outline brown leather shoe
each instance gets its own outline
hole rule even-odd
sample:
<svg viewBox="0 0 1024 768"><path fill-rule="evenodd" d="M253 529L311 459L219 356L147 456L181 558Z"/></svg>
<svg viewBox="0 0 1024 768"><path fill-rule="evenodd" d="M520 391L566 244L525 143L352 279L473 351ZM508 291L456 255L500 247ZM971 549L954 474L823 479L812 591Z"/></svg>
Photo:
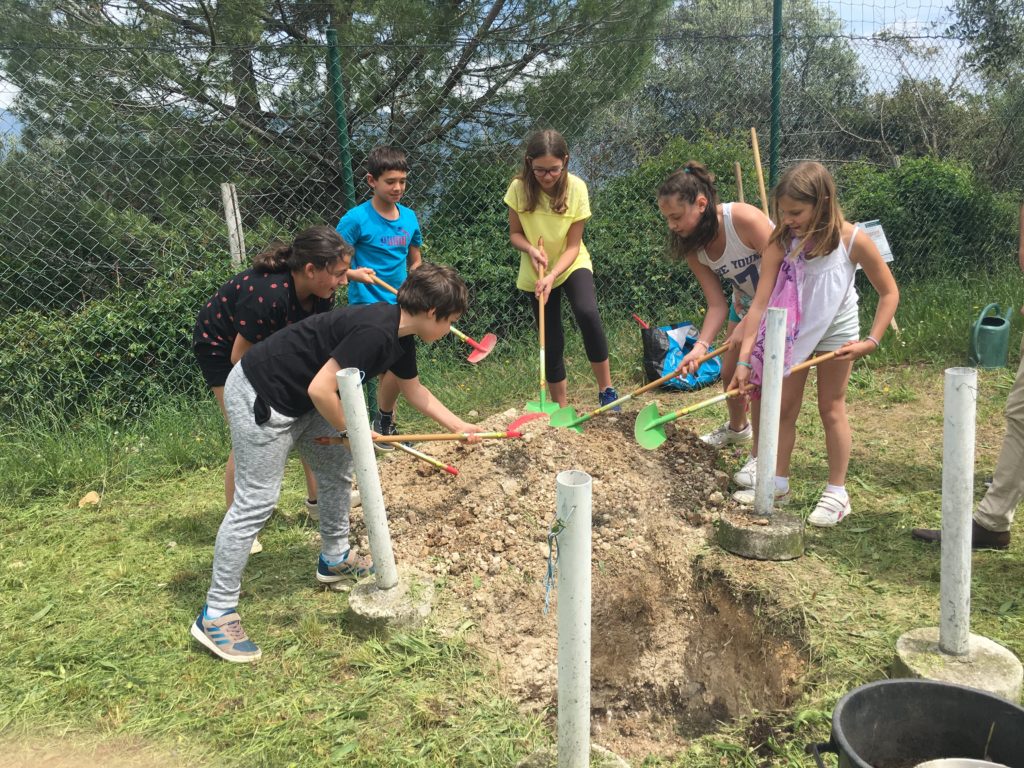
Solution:
<svg viewBox="0 0 1024 768"><path fill-rule="evenodd" d="M1003 532L991 531L972 521L972 549L989 549L1004 550L1008 548L1010 543L1010 531ZM941 533L940 529L915 528L910 532L913 538L924 542L935 543L941 542Z"/></svg>

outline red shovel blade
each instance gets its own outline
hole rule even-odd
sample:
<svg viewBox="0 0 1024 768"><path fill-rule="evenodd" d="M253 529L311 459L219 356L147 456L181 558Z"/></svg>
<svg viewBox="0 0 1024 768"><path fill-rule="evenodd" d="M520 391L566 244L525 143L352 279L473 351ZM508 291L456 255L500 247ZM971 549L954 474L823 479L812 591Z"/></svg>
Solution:
<svg viewBox="0 0 1024 768"><path fill-rule="evenodd" d="M533 413L526 413L514 420L506 429L510 432L517 432L519 427L530 421L541 418L547 414L540 412L535 412Z"/></svg>
<svg viewBox="0 0 1024 768"><path fill-rule="evenodd" d="M480 341L473 344L473 350L469 355L467 359L470 363L475 364L487 357L494 348L497 342L496 334L491 333L487 333Z"/></svg>

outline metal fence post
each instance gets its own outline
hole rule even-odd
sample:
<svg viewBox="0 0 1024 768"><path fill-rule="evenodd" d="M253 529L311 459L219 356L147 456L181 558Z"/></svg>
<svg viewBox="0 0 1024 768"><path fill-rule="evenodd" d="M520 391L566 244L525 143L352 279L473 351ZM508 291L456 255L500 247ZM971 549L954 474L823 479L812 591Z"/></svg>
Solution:
<svg viewBox="0 0 1024 768"><path fill-rule="evenodd" d="M781 75L782 53L782 42L781 38L783 21L782 6L782 0L773 0L772 43L771 108L770 142L769 149L769 188L774 187L777 180L779 152L781 133L781 94L782 86Z"/></svg>
<svg viewBox="0 0 1024 768"><path fill-rule="evenodd" d="M346 211L355 206L355 192L348 132L345 95L338 42L337 31L330 28L327 32L328 52L328 77L334 114L342 177L344 200Z"/></svg>

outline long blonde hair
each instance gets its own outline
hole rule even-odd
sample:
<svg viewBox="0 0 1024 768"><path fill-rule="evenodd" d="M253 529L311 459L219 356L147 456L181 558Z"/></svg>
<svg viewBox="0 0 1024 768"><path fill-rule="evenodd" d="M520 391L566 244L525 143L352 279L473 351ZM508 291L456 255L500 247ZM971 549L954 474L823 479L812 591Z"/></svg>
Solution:
<svg viewBox="0 0 1024 768"><path fill-rule="evenodd" d="M811 225L799 244L798 251L807 247L806 256L815 257L829 253L837 248L841 240L842 228L845 220L837 198L834 180L829 172L821 163L806 160L786 170L772 192L772 203L773 215L778 225L774 230L769 242L777 244L785 252L793 234L788 228L781 224L779 214L779 200L783 195L794 201L812 206Z"/></svg>
<svg viewBox="0 0 1024 768"><path fill-rule="evenodd" d="M531 212L535 210L540 200L540 195L544 192L533 172L532 163L534 159L549 155L561 159L563 163L563 171L559 176L554 188L549 195L551 199L550 208L554 213L563 214L567 209L568 170L567 165L569 156L567 143L560 133L552 129L535 132L527 141L522 165L517 177L523 185L526 193L525 212Z"/></svg>

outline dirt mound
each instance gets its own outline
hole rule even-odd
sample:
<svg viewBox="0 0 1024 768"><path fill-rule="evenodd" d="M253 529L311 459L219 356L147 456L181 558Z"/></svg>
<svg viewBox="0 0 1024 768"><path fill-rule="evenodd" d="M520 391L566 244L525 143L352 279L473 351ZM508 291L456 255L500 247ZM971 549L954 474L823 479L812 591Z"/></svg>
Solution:
<svg viewBox="0 0 1024 768"><path fill-rule="evenodd" d="M476 622L478 643L498 662L504 682L527 707L554 707L556 699L556 591L548 615L544 613L547 536L556 508L556 473L568 469L581 469L593 477L592 723L596 740L627 757L674 754L693 736L715 727L715 723L756 709L771 710L789 702L801 667L797 651L786 640L770 637L726 591L694 580L694 559L705 547L712 519L730 504L724 491L727 476L715 468L715 452L692 434L680 430L656 452L639 448L632 435L634 413L599 417L586 425L584 434L548 427L546 418L525 424L523 440L493 441L481 446L429 446L434 454L460 468L456 478L399 455L388 461L381 473L396 557L444 579L447 595ZM519 414L509 411L488 421L488 426L501 429Z"/></svg>

